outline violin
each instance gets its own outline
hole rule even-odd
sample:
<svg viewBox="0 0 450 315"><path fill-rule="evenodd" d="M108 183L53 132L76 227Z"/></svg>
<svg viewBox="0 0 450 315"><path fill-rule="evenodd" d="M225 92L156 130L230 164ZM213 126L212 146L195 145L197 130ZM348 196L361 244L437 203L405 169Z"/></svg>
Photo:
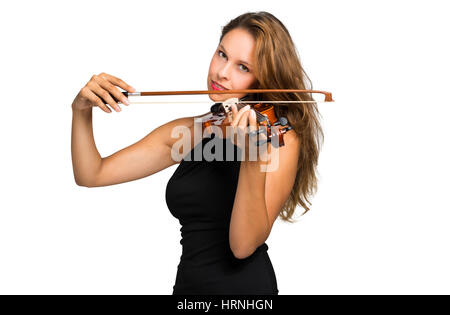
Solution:
<svg viewBox="0 0 450 315"><path fill-rule="evenodd" d="M268 142L272 142L273 137L278 137L278 141L276 146L284 146L284 142L283 135L292 128L285 117L281 117L277 120L273 105L258 103L252 107L256 114L256 120L258 129L249 133L249 135L257 135L266 131L266 139L256 141L257 146ZM202 124L202 132L206 129L207 133L212 133L214 130L213 126L220 128L223 135L227 135L226 127L230 126L233 120L231 107L234 103L239 111L242 107L246 104L237 98L230 98L223 102L212 105L210 113L200 117Z"/></svg>
<svg viewBox="0 0 450 315"><path fill-rule="evenodd" d="M255 103L250 107L255 111L258 130L250 132L250 135L257 135L265 131L267 136L262 140L256 142L257 146L270 142L276 147L281 147L285 145L283 135L288 131L292 129L286 117L276 117L274 107L271 103L316 103L322 101L244 101L249 96L245 96L239 100L238 98L230 98L222 102L216 103L211 106L210 112L205 115L200 117L202 124L202 134L205 129L208 133L212 133L214 128L220 128L223 135L226 135L226 127L231 125L233 119L231 107L234 103L238 110L248 104ZM218 90L196 91L164 91L142 92L122 92L126 97L133 96L181 95L208 94L230 94L253 93L319 93L325 95L324 102L334 102L331 92L312 90L288 89L243 89L241 90ZM152 103L150 102L138 102L140 103ZM129 102L131 104L137 102ZM275 139L279 141L272 141Z"/></svg>

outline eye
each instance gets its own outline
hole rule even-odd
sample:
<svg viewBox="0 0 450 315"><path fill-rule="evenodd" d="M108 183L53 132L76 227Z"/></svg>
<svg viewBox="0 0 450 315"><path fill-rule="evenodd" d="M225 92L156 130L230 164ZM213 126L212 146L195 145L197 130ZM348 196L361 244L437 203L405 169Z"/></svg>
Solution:
<svg viewBox="0 0 450 315"><path fill-rule="evenodd" d="M218 55L222 57L223 54L223 57L227 58L226 57L226 56L220 49L218 52Z"/></svg>
<svg viewBox="0 0 450 315"><path fill-rule="evenodd" d="M245 65L241 64L239 65L243 67L241 69L246 72L250 71L249 70Z"/></svg>

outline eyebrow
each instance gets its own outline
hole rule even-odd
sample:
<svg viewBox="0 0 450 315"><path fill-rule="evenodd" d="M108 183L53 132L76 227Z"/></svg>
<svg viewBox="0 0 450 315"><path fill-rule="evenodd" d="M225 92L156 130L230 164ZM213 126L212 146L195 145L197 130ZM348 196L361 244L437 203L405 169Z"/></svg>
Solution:
<svg viewBox="0 0 450 315"><path fill-rule="evenodd" d="M251 67L252 67L252 65L245 61L239 60L239 62L247 65ZM222 44L219 44L219 47L222 48L223 51L227 54L226 50Z"/></svg>

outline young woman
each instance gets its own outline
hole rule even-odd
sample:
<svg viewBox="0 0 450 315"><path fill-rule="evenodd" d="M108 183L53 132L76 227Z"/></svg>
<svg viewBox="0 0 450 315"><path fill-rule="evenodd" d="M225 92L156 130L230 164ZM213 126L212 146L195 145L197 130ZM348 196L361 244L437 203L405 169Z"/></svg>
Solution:
<svg viewBox="0 0 450 315"><path fill-rule="evenodd" d="M175 164L179 163L166 188L166 201L170 211L180 221L183 249L172 294L278 294L276 276L267 252L268 247L265 242L277 217L289 222L298 204L307 212L311 203L307 198L317 190L316 168L323 135L315 103L274 104L277 117L285 116L293 128L284 134L285 145L278 148L268 147L269 155L277 154L278 166L274 171L266 172L261 170L260 166L268 163L259 158L255 160L228 159L208 161L204 159L193 159L191 153L198 147L202 148L210 141L224 141L226 150L230 148L229 139L211 136L195 140L194 133L195 119L203 115L176 119L156 128L141 140L107 157L102 158L96 148L92 130L92 107L97 106L106 112L112 112L106 103L119 112L120 108L113 98L127 104L127 100L117 87L132 93L136 90L120 79L105 73L93 76L81 90L73 102L72 143L73 170L76 183L81 186L94 187L118 184L146 177ZM311 89L311 84L302 67L293 42L286 28L276 17L266 12L245 13L232 20L223 28L218 47L212 58L207 78L208 90L234 90L254 88L265 89ZM209 94L214 103L233 97L249 100L308 101L314 100L309 93L282 93L256 94ZM180 138L171 138L172 129L181 126L192 130L190 141L192 151L185 152L182 161L178 162L171 156L172 147ZM255 112L247 107L238 110L233 104L232 111L232 126L239 129L256 126Z"/></svg>

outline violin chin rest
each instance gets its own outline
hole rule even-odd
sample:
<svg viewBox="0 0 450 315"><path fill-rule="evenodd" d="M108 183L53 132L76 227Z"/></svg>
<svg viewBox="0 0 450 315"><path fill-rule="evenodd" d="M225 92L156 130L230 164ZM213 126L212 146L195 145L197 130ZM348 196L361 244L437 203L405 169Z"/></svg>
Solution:
<svg viewBox="0 0 450 315"><path fill-rule="evenodd" d="M210 109L211 113L216 114L218 114L220 111L220 107L221 103L216 103L212 105Z"/></svg>

